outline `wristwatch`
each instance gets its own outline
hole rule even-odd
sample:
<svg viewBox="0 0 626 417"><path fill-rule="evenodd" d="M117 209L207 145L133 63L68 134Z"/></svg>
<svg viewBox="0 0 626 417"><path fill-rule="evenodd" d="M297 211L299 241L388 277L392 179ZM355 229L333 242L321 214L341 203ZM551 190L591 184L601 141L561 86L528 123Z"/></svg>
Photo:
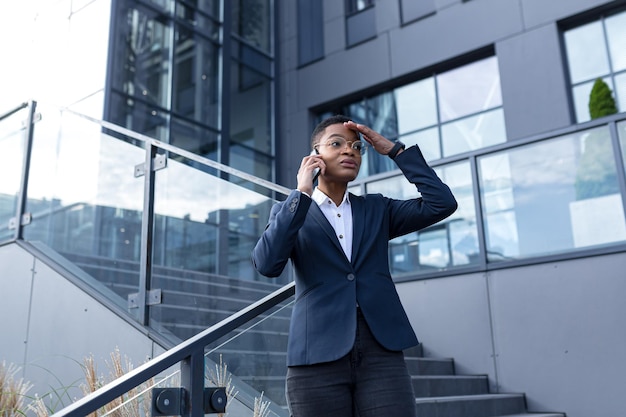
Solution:
<svg viewBox="0 0 626 417"><path fill-rule="evenodd" d="M406 146L405 145L405 144L399 141L397 141L387 155L393 160L396 156L400 150L400 149L404 150Z"/></svg>

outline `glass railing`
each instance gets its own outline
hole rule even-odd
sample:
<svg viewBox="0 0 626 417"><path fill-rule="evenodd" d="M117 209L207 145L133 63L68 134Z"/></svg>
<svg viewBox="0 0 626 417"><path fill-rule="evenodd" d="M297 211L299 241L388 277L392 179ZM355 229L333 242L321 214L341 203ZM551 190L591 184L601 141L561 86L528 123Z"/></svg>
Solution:
<svg viewBox="0 0 626 417"><path fill-rule="evenodd" d="M15 234L16 220L22 177L25 139L27 128L28 111L27 107L22 105L0 116L0 154L4 160L0 167L0 242L13 238Z"/></svg>
<svg viewBox="0 0 626 417"><path fill-rule="evenodd" d="M103 294L115 294L113 302L144 325L150 325L176 342L187 339L291 281L290 268L278 279L267 279L255 271L250 260L250 253L265 225L271 206L287 192L284 188L122 128L53 106L37 105L37 121L34 125L24 211L30 221L20 226L24 241L42 243L90 276L108 290ZM0 148L12 158L11 172L3 176L1 218L6 225L14 217L20 188L20 167L24 146L24 115L19 112L0 123L6 132L0 141ZM3 238L11 238L16 232L6 226L1 232Z"/></svg>

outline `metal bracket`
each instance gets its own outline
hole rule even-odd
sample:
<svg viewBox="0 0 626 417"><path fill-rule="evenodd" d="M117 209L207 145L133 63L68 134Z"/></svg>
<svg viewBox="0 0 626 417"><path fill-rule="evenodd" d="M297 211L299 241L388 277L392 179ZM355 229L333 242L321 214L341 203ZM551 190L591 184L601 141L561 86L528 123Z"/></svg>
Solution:
<svg viewBox="0 0 626 417"><path fill-rule="evenodd" d="M166 154L157 154L154 158L154 171L159 171L157 170L163 169L167 167L167 159ZM135 166L134 173L134 177L140 177L145 175L145 163L142 163Z"/></svg>
<svg viewBox="0 0 626 417"><path fill-rule="evenodd" d="M187 415L187 409L189 401L188 392L185 388L177 387L170 388L152 388L152 393L151 416L170 416ZM203 408L204 414L223 413L225 412L227 402L226 387L210 387L203 390Z"/></svg>
<svg viewBox="0 0 626 417"><path fill-rule="evenodd" d="M20 225L23 226L30 224L32 220L32 216L31 213L24 213L23 215L22 213ZM17 228L17 222L15 217L14 217L9 220L8 227L9 231Z"/></svg>
<svg viewBox="0 0 626 417"><path fill-rule="evenodd" d="M35 113L33 117L33 123L36 123L42 120L42 116L41 113ZM26 127L28 124L29 123L28 120L22 120L21 123L22 127Z"/></svg>
<svg viewBox="0 0 626 417"><path fill-rule="evenodd" d="M162 293L161 289L152 289L147 292L146 297L146 305L150 306L157 305L162 303ZM132 293L128 295L128 308L131 309L139 307L138 301L139 293Z"/></svg>

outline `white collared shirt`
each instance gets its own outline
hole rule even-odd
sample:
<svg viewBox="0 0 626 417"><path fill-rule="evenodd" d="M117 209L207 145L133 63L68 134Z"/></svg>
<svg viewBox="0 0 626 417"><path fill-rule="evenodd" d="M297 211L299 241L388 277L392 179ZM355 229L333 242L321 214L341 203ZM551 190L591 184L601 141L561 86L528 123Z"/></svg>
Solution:
<svg viewBox="0 0 626 417"><path fill-rule="evenodd" d="M352 212L348 192L346 192L340 205L336 206L334 202L324 193L316 187L311 197L314 202L317 203L323 213L333 228L344 252L348 260L351 260L353 232Z"/></svg>

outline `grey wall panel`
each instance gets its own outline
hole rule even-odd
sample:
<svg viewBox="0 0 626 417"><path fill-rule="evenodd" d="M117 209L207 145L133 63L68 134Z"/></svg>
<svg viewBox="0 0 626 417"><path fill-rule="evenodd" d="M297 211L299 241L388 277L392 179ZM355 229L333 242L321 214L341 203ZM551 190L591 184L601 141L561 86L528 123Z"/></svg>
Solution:
<svg viewBox="0 0 626 417"><path fill-rule="evenodd" d="M401 25L400 16L400 1L396 0L378 0L375 2L376 14L376 28L379 33L383 33L388 31Z"/></svg>
<svg viewBox="0 0 626 417"><path fill-rule="evenodd" d="M584 259L556 264L548 264L493 273L490 280L499 381L505 391L524 389L527 395L529 406L534 410L563 410L570 417L598 416L607 417L623 414L626 404L624 376L626 372L626 304L623 299L626 294L626 256L622 255Z"/></svg>
<svg viewBox="0 0 626 417"><path fill-rule="evenodd" d="M12 315L16 320L1 320L0 327L1 338L22 346L19 350L14 347L8 351L12 357L6 357L7 361L18 362L23 366L24 378L35 385L30 395L37 393L41 396L54 390L69 388L68 395L72 398L82 398L80 385L84 380L82 365L84 358L92 354L96 362L99 374L108 376L109 372L106 362L111 363L110 354L118 347L123 359L126 355L134 366L140 365L148 358L162 352L150 339L37 259L33 265L33 257L16 245L0 247L0 263L3 267L2 283L3 287L11 288L15 299L3 291L2 309L11 304L23 306L19 310L30 309L30 315ZM19 285L8 285L4 270L8 264L15 273L11 277ZM32 268L34 272L32 291L25 293L23 282L29 282ZM3 348L1 356L6 356ZM25 356L25 364L20 363ZM70 404L68 399L63 405Z"/></svg>
<svg viewBox="0 0 626 417"><path fill-rule="evenodd" d="M340 54L327 55L323 61L314 64L303 68L298 73L298 109L305 109L365 88L389 78L390 74L388 41L386 36L379 36L377 38L353 48L346 50Z"/></svg>
<svg viewBox="0 0 626 417"><path fill-rule="evenodd" d="M2 297L0 304L0 362L4 360L17 366L23 366L27 336L29 309L29 302L31 291L33 263L35 259L16 245L0 246L0 293Z"/></svg>
<svg viewBox="0 0 626 417"><path fill-rule="evenodd" d="M626 5L623 0L608 2L604 0L520 0L524 18L525 26L529 28L559 20L585 11L600 6L609 5Z"/></svg>
<svg viewBox="0 0 626 417"><path fill-rule="evenodd" d="M484 274L475 274L458 277L451 277L434 280L425 280L399 284L398 291L418 338L423 345L425 355L435 357L454 357L457 373L462 374L489 374L491 385L495 384L495 372L487 291L487 284Z"/></svg>
<svg viewBox="0 0 626 417"><path fill-rule="evenodd" d="M434 15L402 28L392 31L390 35L392 68L392 77L404 75L413 71L449 60L486 46L492 45L497 41L521 32L522 28L522 20L516 0L482 0L465 3L456 7L452 7L439 11Z"/></svg>
<svg viewBox="0 0 626 417"><path fill-rule="evenodd" d="M464 373L488 373L492 386L503 392L525 392L530 411L564 411L569 417L608 416L622 415L626 405L623 376L626 372L626 302L626 253L603 256L493 271L484 277L474 274L449 278L399 284L398 289L408 314L429 355L454 357L459 370ZM495 346L495 369L486 357L491 345ZM493 339L487 329L490 322L493 326Z"/></svg>
<svg viewBox="0 0 626 417"><path fill-rule="evenodd" d="M570 112L569 99L558 29L554 23L520 34L497 43L496 48L500 69L501 86L508 140L518 139L570 125L572 121Z"/></svg>

